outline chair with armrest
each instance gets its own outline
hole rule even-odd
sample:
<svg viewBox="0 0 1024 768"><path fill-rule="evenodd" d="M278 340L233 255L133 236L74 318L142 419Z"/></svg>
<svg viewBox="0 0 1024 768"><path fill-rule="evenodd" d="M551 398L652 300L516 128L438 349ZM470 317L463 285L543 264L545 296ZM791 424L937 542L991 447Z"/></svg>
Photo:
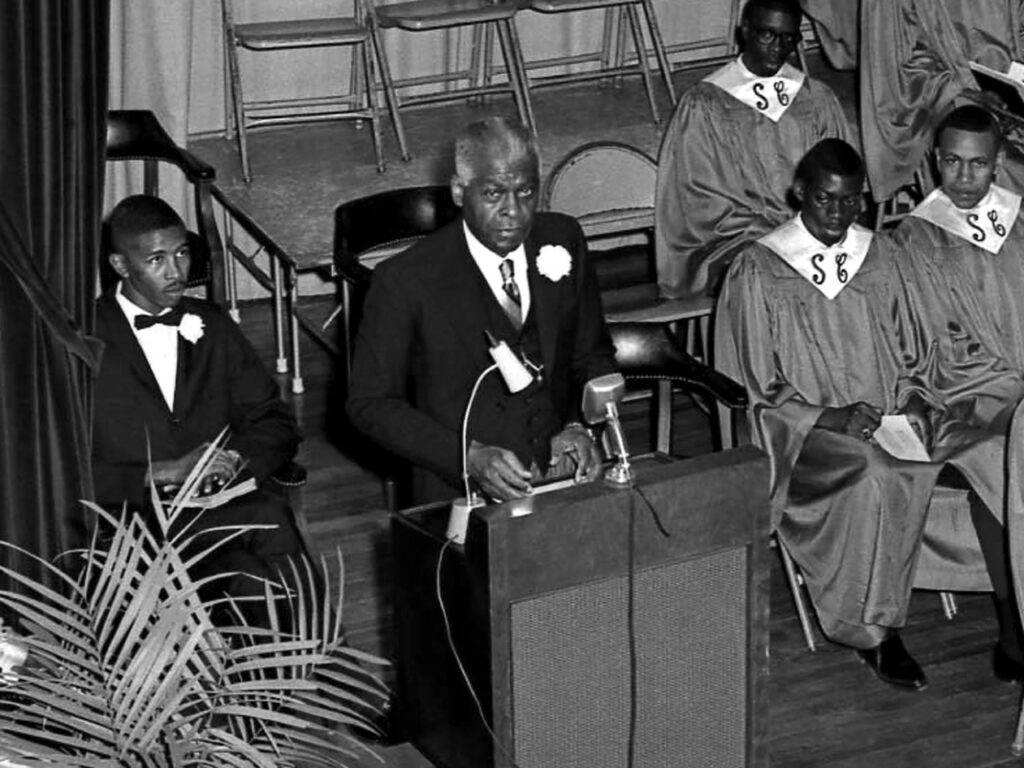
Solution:
<svg viewBox="0 0 1024 768"><path fill-rule="evenodd" d="M335 209L334 273L340 279L341 301L332 317L341 313L346 391L350 379L353 347L363 302L376 265L404 250L416 241L430 234L458 217L459 209L453 202L449 185L430 185L394 189L342 203ZM399 484L389 473L382 478L385 504L389 512L399 509Z"/></svg>
<svg viewBox="0 0 1024 768"><path fill-rule="evenodd" d="M622 247L591 251L600 282L607 282L603 276L618 270L625 276L601 290L605 315L609 322L642 322L669 325L685 342L686 353L706 361L713 299L704 296L691 299L663 299L658 295L653 256L654 211L657 168L655 160L635 147L617 141L597 141L581 145L572 150L555 165L546 184L542 205L545 209L569 213L580 222L589 244L624 238L643 240L640 248ZM659 404L658 449L669 453L671 442L671 381L659 382L657 393ZM634 264L638 252L642 263Z"/></svg>
<svg viewBox="0 0 1024 768"><path fill-rule="evenodd" d="M141 161L143 165L143 189L146 195L159 195L159 165L165 163L177 167L192 186L197 231L189 235L192 259L188 283L190 287L201 285L208 285L208 296L213 301L222 302L224 298L224 251L222 241L214 219L211 190L215 177L215 169L175 143L151 111L144 110L112 110L107 114L106 158L107 162ZM105 288L117 281L117 277L105 259L100 259L101 285Z"/></svg>
<svg viewBox="0 0 1024 768"><path fill-rule="evenodd" d="M449 185L430 185L394 189L342 203L335 211L334 269L341 282L341 301L338 309L343 315L343 341L347 384L352 360L352 347L359 318L359 310L375 266L457 218L460 211L452 199Z"/></svg>
<svg viewBox="0 0 1024 768"><path fill-rule="evenodd" d="M688 353L677 338L666 325L646 322L611 322L607 323L616 351L616 361L628 385L637 385L643 388L654 386L660 391L657 401L658 450L668 454L670 446L662 445L663 433L671 427L672 414L670 394L673 388L702 396L728 411L742 411L747 406L747 393L741 385Z"/></svg>

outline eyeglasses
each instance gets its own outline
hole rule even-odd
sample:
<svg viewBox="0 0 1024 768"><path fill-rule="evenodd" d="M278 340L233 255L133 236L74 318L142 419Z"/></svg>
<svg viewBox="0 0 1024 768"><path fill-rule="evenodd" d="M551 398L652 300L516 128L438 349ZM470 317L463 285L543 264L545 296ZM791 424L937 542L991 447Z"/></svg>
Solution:
<svg viewBox="0 0 1024 768"><path fill-rule="evenodd" d="M779 32L771 28L751 26L755 38L760 45L768 46L778 41L780 47L789 48L795 48L802 40L802 32L791 33Z"/></svg>

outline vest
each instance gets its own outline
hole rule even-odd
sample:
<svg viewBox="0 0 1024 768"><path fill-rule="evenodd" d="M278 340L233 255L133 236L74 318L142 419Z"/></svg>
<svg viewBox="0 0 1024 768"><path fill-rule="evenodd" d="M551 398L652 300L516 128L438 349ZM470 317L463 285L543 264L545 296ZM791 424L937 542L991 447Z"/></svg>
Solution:
<svg viewBox="0 0 1024 768"><path fill-rule="evenodd" d="M543 472L547 468L550 458L550 438L562 428L562 420L556 412L547 379L547 371L542 368L532 384L520 393L510 394L499 372L491 373L481 386L470 417L469 436L473 439L512 450L527 468L534 462ZM521 330L517 332L497 300L487 301L489 330L497 339L506 341L511 349L538 366L542 365L540 335L536 320L536 310L532 307Z"/></svg>

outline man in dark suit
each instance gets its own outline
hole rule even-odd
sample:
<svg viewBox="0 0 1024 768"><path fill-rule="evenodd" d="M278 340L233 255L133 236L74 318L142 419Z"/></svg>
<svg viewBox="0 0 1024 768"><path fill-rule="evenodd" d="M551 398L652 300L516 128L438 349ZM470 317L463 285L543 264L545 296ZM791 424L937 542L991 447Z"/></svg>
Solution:
<svg viewBox="0 0 1024 768"><path fill-rule="evenodd" d="M147 510L151 482L163 493L179 488L201 454L226 426L230 432L224 448L217 451L202 481L203 492L215 491L239 471L256 479L258 489L201 515L199 525L204 530L218 525L271 524L277 529L252 530L202 562L199 575L230 570L276 580L280 569L291 572L287 560L304 552L290 508L280 494L264 488L266 479L294 456L300 439L295 422L275 384L234 322L218 306L183 296L190 262L187 229L173 209L158 198L138 194L121 201L109 215L110 263L121 279L113 291L98 299L96 334L106 344L95 388L92 459L97 503L109 508ZM222 588L233 595L263 594L263 586L253 578L235 577Z"/></svg>
<svg viewBox="0 0 1024 768"><path fill-rule="evenodd" d="M376 268L356 343L348 410L352 423L389 451L413 464L413 502L420 503L459 496L462 467L461 420L477 376L491 363L486 332L506 342L537 370L534 383L520 394L510 394L498 375L483 380L469 420L466 468L475 485L493 499L504 500L529 494L534 483L547 477L574 473L578 482L595 478L600 470L600 457L588 432L578 421L582 387L588 379L615 371L614 350L604 324L597 285L580 227L570 216L536 212L539 190L539 157L532 135L520 124L500 118L490 118L470 125L456 138L452 195L463 217Z"/></svg>

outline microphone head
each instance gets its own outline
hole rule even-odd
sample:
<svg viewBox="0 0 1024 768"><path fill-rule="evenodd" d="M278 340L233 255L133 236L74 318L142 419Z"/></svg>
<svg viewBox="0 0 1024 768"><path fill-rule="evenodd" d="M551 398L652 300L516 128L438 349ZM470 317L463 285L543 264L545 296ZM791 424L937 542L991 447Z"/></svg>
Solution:
<svg viewBox="0 0 1024 768"><path fill-rule="evenodd" d="M590 424L596 424L605 421L607 413L606 408L608 403L617 403L622 399L625 388L625 381L621 373L612 373L591 379L584 385L582 399L582 413L585 420Z"/></svg>
<svg viewBox="0 0 1024 768"><path fill-rule="evenodd" d="M500 341L490 347L489 352L504 380L510 392L517 393L527 388L533 381L533 376L522 362L512 351L504 341Z"/></svg>

